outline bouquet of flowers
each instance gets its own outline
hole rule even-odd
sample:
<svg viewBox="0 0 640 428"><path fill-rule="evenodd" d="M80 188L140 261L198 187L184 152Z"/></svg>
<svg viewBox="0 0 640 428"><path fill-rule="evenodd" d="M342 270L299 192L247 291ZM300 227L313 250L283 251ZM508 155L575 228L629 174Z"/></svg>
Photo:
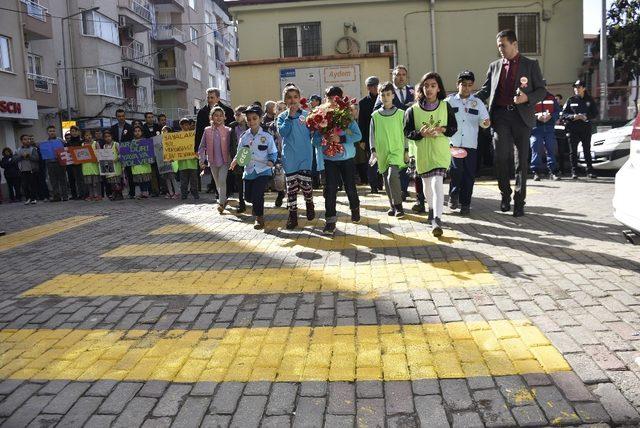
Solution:
<svg viewBox="0 0 640 428"><path fill-rule="evenodd" d="M356 103L356 99L342 98L337 96L333 98L334 104L326 103L318 106L311 111L306 118L306 125L312 131L318 132L322 137L323 152L329 156L333 156L344 151L344 147L341 143L333 141L335 136L347 131L350 123L352 122L352 116L350 106ZM304 109L308 108L306 104L307 99L302 98L301 105Z"/></svg>

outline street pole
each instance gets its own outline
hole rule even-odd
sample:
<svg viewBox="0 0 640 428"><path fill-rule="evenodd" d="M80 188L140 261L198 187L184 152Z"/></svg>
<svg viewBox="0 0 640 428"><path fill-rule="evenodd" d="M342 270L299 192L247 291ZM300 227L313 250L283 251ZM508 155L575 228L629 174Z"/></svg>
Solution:
<svg viewBox="0 0 640 428"><path fill-rule="evenodd" d="M71 120L71 114L70 99L68 79L68 73L66 59L66 45L64 27L64 21L75 16L77 16L85 12L94 11L98 10L100 7L94 7L89 9L80 11L74 14L69 15L65 17L61 18L62 43L63 45L63 67L65 87L66 108L67 112L67 121Z"/></svg>
<svg viewBox="0 0 640 428"><path fill-rule="evenodd" d="M602 121L608 120L608 63L607 40L607 35L606 14L607 10L606 5L606 0L602 0L601 5L601 22L600 45L600 117Z"/></svg>

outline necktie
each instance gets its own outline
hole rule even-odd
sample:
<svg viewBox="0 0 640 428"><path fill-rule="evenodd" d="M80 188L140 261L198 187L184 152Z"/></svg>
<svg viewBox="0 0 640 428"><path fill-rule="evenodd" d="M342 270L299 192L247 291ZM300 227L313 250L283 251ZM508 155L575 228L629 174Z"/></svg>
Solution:
<svg viewBox="0 0 640 428"><path fill-rule="evenodd" d="M404 88L399 88L400 96L401 103L404 105L405 103L405 99L406 99L405 95Z"/></svg>

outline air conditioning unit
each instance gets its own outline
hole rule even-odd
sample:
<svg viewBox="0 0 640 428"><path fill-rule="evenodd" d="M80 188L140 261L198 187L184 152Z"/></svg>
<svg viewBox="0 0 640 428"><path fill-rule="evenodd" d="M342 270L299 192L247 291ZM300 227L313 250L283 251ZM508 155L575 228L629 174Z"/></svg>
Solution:
<svg viewBox="0 0 640 428"><path fill-rule="evenodd" d="M125 67L122 67L122 78L125 79L129 79L130 77L130 72L129 68Z"/></svg>
<svg viewBox="0 0 640 428"><path fill-rule="evenodd" d="M126 17L122 15L120 15L118 20L119 26L120 27L126 27Z"/></svg>

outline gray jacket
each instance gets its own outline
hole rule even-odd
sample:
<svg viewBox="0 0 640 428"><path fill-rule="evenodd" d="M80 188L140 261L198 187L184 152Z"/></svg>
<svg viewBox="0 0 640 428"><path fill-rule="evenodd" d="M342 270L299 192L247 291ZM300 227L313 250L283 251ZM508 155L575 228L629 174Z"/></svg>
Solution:
<svg viewBox="0 0 640 428"><path fill-rule="evenodd" d="M22 172L27 172L38 171L39 167L39 157L38 152L35 147L21 147L16 150L13 157L18 166L18 169ZM30 155L27 158L26 155Z"/></svg>
<svg viewBox="0 0 640 428"><path fill-rule="evenodd" d="M536 122L535 115L535 105L539 102L543 100L547 92L539 65L537 60L530 59L520 54L520 59L517 76L514 80L517 89L518 88L528 96L528 102L523 104L516 105L516 109L520 115L525 124L531 128L535 126ZM503 59L498 59L490 64L485 83L475 95L482 100L488 103L490 114L494 108L495 96L499 81L502 68ZM520 83L524 80L526 83Z"/></svg>

